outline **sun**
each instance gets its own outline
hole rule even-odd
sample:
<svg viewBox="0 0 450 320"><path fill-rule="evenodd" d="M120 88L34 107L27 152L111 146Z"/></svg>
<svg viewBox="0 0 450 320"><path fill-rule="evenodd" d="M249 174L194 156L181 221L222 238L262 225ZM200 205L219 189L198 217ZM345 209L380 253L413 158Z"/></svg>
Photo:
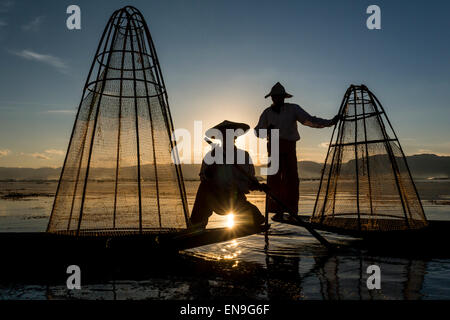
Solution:
<svg viewBox="0 0 450 320"><path fill-rule="evenodd" d="M227 216L227 219L226 226L231 229L231 227L232 229L235 223L234 220L234 215L233 213L229 213Z"/></svg>

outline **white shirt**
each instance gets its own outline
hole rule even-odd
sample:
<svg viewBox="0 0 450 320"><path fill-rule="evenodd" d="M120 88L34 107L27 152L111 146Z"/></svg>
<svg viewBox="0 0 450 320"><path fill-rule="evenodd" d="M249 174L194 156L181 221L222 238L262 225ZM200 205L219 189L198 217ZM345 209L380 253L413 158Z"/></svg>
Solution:
<svg viewBox="0 0 450 320"><path fill-rule="evenodd" d="M266 135L258 132L259 129L270 129L268 128L279 129L279 138L284 140L293 141L300 140L300 137L297 126L297 121L307 126L315 128L324 128L333 125L332 120L328 120L312 116L297 104L285 103L280 109L279 113L275 112L271 107L266 108L261 115L258 123L255 129L255 135L261 138L266 138Z"/></svg>

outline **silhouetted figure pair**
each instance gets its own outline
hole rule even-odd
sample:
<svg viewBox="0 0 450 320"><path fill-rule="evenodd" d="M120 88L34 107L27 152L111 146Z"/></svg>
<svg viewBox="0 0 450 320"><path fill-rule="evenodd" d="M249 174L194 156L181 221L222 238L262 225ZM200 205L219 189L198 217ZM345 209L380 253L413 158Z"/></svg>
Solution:
<svg viewBox="0 0 450 320"><path fill-rule="evenodd" d="M249 191L257 189L258 185L246 176L255 177L255 170L249 155L246 151L238 149L233 145L235 160L241 152L245 159L245 164L226 164L226 129L236 130L233 139L249 130L249 125L225 121L220 124L208 130L206 136L210 131L221 132L222 145L214 145L212 150L205 156L200 173L201 181L196 197L191 217L191 222L198 227L205 227L213 212L224 215L232 212L241 220L259 225L264 222L264 218L257 207L250 203L245 196ZM267 185L270 191L289 208L291 214L298 214L299 188L299 181L297 165L296 143L300 138L297 127L297 122L310 127L317 128L331 127L339 121L339 114L330 120L320 118L312 116L297 104L285 103L285 99L292 97L278 81L266 96L272 98L272 105L264 110L255 129L256 136L262 138L268 138L268 148L269 158L271 154L271 145L270 141L271 133L267 136L267 130L278 129L279 133L279 169L276 174L267 176ZM275 213L274 220L283 219L284 208L267 196L266 199L268 212ZM217 158L218 153L223 160L209 165L205 159ZM236 165L240 166L241 170L236 169ZM246 174L241 173L243 168Z"/></svg>

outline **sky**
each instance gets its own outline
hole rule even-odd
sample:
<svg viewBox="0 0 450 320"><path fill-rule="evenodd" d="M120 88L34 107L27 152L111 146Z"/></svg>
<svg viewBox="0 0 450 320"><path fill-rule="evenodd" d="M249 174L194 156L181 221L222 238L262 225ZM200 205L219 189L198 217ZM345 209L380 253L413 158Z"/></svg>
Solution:
<svg viewBox="0 0 450 320"><path fill-rule="evenodd" d="M193 129L194 120L203 120L203 131L225 119L242 122L255 126L261 113L271 102L263 97L275 82L280 81L294 97L288 101L300 105L311 114L330 119L337 113L341 99L350 84L365 84L381 101L395 129L406 154L432 153L450 156L450 107L450 21L447 16L450 9L449 1L332 1L219 1L194 0L172 1L34 1L0 0L0 167L60 167L63 163L84 83L103 29L113 11L126 5L134 5L144 14L155 44L167 88L175 128ZM299 126L301 138L297 147L299 160L324 161L332 129L316 129ZM66 26L66 7L76 3L81 9L81 30L68 30ZM381 8L381 30L369 30L366 26L366 8L374 3Z"/></svg>

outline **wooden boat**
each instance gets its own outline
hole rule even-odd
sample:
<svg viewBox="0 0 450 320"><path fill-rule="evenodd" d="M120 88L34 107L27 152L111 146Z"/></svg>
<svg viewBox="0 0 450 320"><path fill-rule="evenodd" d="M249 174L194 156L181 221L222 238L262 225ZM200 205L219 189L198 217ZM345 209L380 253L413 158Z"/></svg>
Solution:
<svg viewBox="0 0 450 320"><path fill-rule="evenodd" d="M261 232L268 229L264 225L258 227L246 225L232 228L219 228L193 231L185 230L174 233L153 233L135 234L123 232L114 236L110 234L74 236L41 232L25 233L0 233L0 247L2 251L2 262L0 266L0 271L3 276L2 283L33 283L40 282L64 285L68 277L67 270L68 266L75 265L81 267L82 277L82 283L96 283L100 280L109 281L113 279L134 279L163 276L170 274L183 274L188 266L195 267L196 263L186 259L189 254L178 254L181 250L238 238Z"/></svg>
<svg viewBox="0 0 450 320"><path fill-rule="evenodd" d="M9 255L24 256L36 256L40 259L46 256L53 256L57 258L61 256L94 256L105 253L123 254L146 253L175 253L182 250L230 240L266 231L270 226L241 225L233 228L219 228L198 230L188 229L171 232L153 232L149 231L141 233L124 231L115 233L100 231L96 231L89 234L85 233L79 236L41 232L22 233L18 232L10 233L0 233L0 247L3 252Z"/></svg>

